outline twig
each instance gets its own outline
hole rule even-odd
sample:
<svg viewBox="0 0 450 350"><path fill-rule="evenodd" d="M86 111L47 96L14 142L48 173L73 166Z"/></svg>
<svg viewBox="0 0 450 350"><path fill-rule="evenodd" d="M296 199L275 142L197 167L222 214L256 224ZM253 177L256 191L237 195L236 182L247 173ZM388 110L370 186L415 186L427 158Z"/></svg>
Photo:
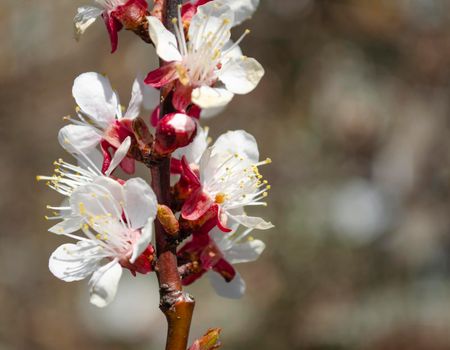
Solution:
<svg viewBox="0 0 450 350"><path fill-rule="evenodd" d="M157 220L155 229L157 261L156 268L160 289L160 308L165 315L168 323L168 328L166 346L166 350L186 350L187 346L192 315L195 303L192 297L188 294L182 291L181 278L178 269L176 251L177 246L165 231L162 225ZM170 205L171 201L170 194L170 156L168 157L160 158L153 161L150 168L152 177L152 187L158 199L159 204ZM171 20L177 13L178 0L166 0L158 3L162 4L163 22L168 30L173 30ZM160 118L171 111L171 100L169 95L161 104ZM164 61L159 64L163 65Z"/></svg>

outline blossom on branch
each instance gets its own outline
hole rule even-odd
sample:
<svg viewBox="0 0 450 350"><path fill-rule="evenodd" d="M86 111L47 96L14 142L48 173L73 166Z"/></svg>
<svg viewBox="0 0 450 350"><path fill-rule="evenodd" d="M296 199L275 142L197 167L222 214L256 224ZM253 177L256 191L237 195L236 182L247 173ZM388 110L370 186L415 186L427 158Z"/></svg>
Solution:
<svg viewBox="0 0 450 350"><path fill-rule="evenodd" d="M143 97L141 88L138 78L134 81L131 98L127 111L122 116L122 109L117 94L112 88L108 79L98 73L90 72L82 74L75 79L72 90L73 96L77 104L77 119L67 118L73 123L62 128L59 133L58 138L62 147L71 153L75 153L80 150L88 155L96 151L96 146L100 144L104 160L103 161L102 172L106 171L110 165L114 154L126 138L130 138L129 148L133 146L136 142L132 128L132 120L139 115ZM135 167L135 160L127 156L122 159L120 166L124 171L130 174L134 173Z"/></svg>
<svg viewBox="0 0 450 350"><path fill-rule="evenodd" d="M245 292L246 286L245 282L233 266L234 264L255 261L265 249L265 243L249 236L253 228L247 229L242 232L238 233L239 224L232 224L233 229L230 233L225 234L215 227L209 234L193 235L191 240L184 245L180 250L178 254L182 261L189 261L195 267L184 277L182 281L184 285L188 285L192 283L203 275L208 272L208 276L213 287L220 296L231 298L240 298Z"/></svg>
<svg viewBox="0 0 450 350"><path fill-rule="evenodd" d="M110 39L112 49L112 53L116 51L118 43L118 33L125 25L125 29L136 30L144 23L148 14L147 8L148 6L146 0L94 0L99 7L91 6L83 6L77 9L77 14L74 18L74 24L75 38L78 40L85 31L97 18L101 16L105 23Z"/></svg>
<svg viewBox="0 0 450 350"><path fill-rule="evenodd" d="M84 185L92 184L97 181L103 182L102 178L107 178L121 162L126 155L130 141L128 137L122 144L114 155L109 167L105 172L106 176L99 170L99 165L81 150L77 148L75 155L79 165L74 165L61 159L54 162L55 168L53 176L36 176L37 181L46 181L46 185L57 192L66 197L66 198L60 206L47 206L47 208L54 211L54 216L44 216L48 220L63 220L50 228L49 231L56 234L70 234L80 229L83 221L76 211L75 213L69 203L69 198L76 189ZM122 184L123 180L117 179Z"/></svg>
<svg viewBox="0 0 450 350"><path fill-rule="evenodd" d="M203 109L224 107L235 94L245 94L251 92L257 85L264 74L264 69L256 60L242 55L238 45L248 32L247 30L235 44L230 41L230 32L234 19L234 12L227 6L213 1L199 7L193 16L186 37L184 29L180 10L177 18L173 19L172 23L174 27L175 35L168 31L156 17L148 17L150 36L155 45L158 56L167 63L147 75L145 82L150 85L157 88L165 87L174 90L172 102L175 109L184 113L192 103Z"/></svg>
<svg viewBox="0 0 450 350"><path fill-rule="evenodd" d="M183 157L182 164L182 175L180 180L189 190L189 194L182 207L181 215L184 220L196 221L201 219L203 215L214 213L216 224L224 231L230 231L227 227L227 220L231 219L249 228L260 229L268 229L274 226L258 217L248 216L243 209L248 206L266 205L263 199L267 196L267 192L270 188L266 180L262 180L258 167L270 163L270 158L259 162L259 151L254 137L242 130L230 131L220 136L210 148L206 149L201 158L197 169L193 167Z"/></svg>
<svg viewBox="0 0 450 350"><path fill-rule="evenodd" d="M75 239L78 243L69 243L61 245L52 254L49 260L49 269L58 278L67 282L81 280L92 275L89 282L91 303L99 307L104 307L112 301L116 293L118 283L122 273L122 267L129 269L133 274L140 273L147 273L152 271L152 264L154 249L150 244L153 231L153 222L156 216L157 206L156 196L146 182L139 178L130 179L122 184L108 177L99 175L89 183L79 186L71 192L68 203L68 208L80 222L82 234L75 234L72 229L68 230L61 227L60 234Z"/></svg>

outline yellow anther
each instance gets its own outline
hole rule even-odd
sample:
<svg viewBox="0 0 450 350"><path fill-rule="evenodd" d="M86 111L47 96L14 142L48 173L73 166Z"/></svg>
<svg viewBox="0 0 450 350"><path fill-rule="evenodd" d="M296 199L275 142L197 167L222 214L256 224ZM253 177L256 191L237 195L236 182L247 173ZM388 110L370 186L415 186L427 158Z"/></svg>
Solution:
<svg viewBox="0 0 450 350"><path fill-rule="evenodd" d="M189 84L190 80L187 69L183 66L183 65L180 64L176 65L176 70L177 72L179 77L179 81L185 86Z"/></svg>
<svg viewBox="0 0 450 350"><path fill-rule="evenodd" d="M268 157L265 161L266 164L268 164L272 163L272 160L269 158Z"/></svg>
<svg viewBox="0 0 450 350"><path fill-rule="evenodd" d="M226 198L226 194L222 192L221 192L217 194L216 193L215 199L215 203L220 204L224 203L224 202Z"/></svg>
<svg viewBox="0 0 450 350"><path fill-rule="evenodd" d="M86 213L86 209L85 206L83 202L80 202L79 205L79 210L81 215L84 215Z"/></svg>
<svg viewBox="0 0 450 350"><path fill-rule="evenodd" d="M271 188L271 185L267 185L266 188L268 190L272 189Z"/></svg>
<svg viewBox="0 0 450 350"><path fill-rule="evenodd" d="M246 29L244 32L245 36L246 35L250 34L251 30L250 29Z"/></svg>
<svg viewBox="0 0 450 350"><path fill-rule="evenodd" d="M42 176L38 175L36 177L36 181L41 181L42 180Z"/></svg>
<svg viewBox="0 0 450 350"><path fill-rule="evenodd" d="M171 21L174 25L175 24L178 22L177 18L172 18Z"/></svg>

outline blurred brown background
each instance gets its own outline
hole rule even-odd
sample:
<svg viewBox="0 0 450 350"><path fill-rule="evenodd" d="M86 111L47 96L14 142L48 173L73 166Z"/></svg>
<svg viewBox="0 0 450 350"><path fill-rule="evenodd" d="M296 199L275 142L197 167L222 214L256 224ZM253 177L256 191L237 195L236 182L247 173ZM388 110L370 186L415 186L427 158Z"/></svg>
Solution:
<svg viewBox="0 0 450 350"><path fill-rule="evenodd" d="M254 18L233 32L237 37L247 26L253 33L242 44L245 53L260 60L267 72L260 86L248 96L235 98L225 113L207 122L214 137L229 129L245 129L258 138L262 156L272 157L273 164L261 170L272 185L269 207L257 211L274 222L276 229L258 234L268 245L260 261L238 267L247 282L249 291L241 301L228 301L216 296L206 280L189 289L197 299L192 336L198 336L209 327L223 327L224 350L262 349L450 349L450 239L449 224L450 0L263 0ZM45 205L58 203L60 196L34 181L35 175L52 173L52 161L62 156L70 160L56 142L57 131L64 123L61 116L73 113L72 82L77 75L86 71L106 72L127 105L133 76L139 71L145 73L157 65L153 49L128 32L121 32L118 53L110 55L106 30L100 21L92 26L78 44L72 38L72 19L82 0L0 0L0 267L0 350L161 349L166 327L157 307L158 299L154 276L124 277L114 304L101 311L87 304L87 281L68 284L55 279L46 268L49 255L63 240L46 232Z"/></svg>

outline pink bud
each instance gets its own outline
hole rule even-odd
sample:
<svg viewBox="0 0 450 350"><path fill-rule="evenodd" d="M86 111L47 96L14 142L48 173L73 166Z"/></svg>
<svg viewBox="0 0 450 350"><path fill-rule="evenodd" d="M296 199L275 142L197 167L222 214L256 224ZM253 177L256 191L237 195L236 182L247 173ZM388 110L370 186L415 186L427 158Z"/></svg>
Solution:
<svg viewBox="0 0 450 350"><path fill-rule="evenodd" d="M165 116L159 121L156 130L156 138L154 146L154 151L160 155L167 155L179 148L187 146L192 141L196 134L196 124L194 120L187 115L180 113L173 113Z"/></svg>

